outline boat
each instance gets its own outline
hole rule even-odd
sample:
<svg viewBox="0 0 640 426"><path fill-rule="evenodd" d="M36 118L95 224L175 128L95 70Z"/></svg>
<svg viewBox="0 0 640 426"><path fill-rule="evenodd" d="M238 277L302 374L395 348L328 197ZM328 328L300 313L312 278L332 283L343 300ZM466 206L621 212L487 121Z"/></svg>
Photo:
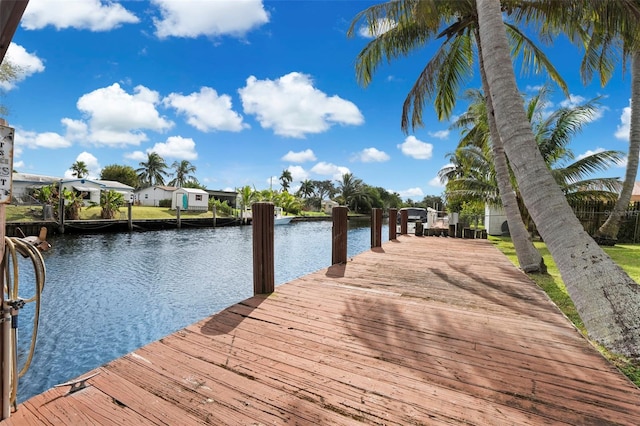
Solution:
<svg viewBox="0 0 640 426"><path fill-rule="evenodd" d="M290 223L296 216L292 215L285 215L283 209L280 207L274 206L274 225L285 225ZM243 214L243 219L251 221L252 215L251 209L250 207L245 210Z"/></svg>
<svg viewBox="0 0 640 426"><path fill-rule="evenodd" d="M274 210L274 225L285 225L290 223L291 221L295 216L284 215L283 213L284 213L281 207L275 207Z"/></svg>

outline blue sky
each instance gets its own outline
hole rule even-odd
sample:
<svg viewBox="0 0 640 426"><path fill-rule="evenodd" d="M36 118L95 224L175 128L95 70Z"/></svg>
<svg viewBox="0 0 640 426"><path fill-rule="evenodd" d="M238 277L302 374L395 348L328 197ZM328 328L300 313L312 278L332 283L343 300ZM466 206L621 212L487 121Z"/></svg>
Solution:
<svg viewBox="0 0 640 426"><path fill-rule="evenodd" d="M437 45L429 46L413 55L381 66L366 89L357 83L354 70L355 57L370 39L364 30L351 39L345 34L356 13L377 2L359 1L162 0L111 2L95 0L31 0L5 57L24 69L18 82L4 86L0 103L9 108L8 124L16 129L14 167L19 172L70 177L69 167L79 159L89 166L91 177L99 177L101 168L116 163L137 168L151 150L160 154L168 164L185 159L196 165L196 178L210 189L232 189L246 185L279 189L278 178L284 169L292 171L294 190L303 179L337 179L348 171L368 184L399 193L402 197L420 200L426 195L440 195L444 188L435 176L457 144L458 133L450 131L450 122L439 122L430 103L424 110L425 127L405 134L399 128L403 100ZM584 87L577 72L581 53L561 39L545 50L569 84L572 98L568 99L556 88L548 109L601 96L599 115L571 145L576 156L602 149L627 150L630 76L620 69L604 89L596 81ZM545 75L519 76L520 89L527 94L546 81ZM454 115L464 112L467 106L461 94ZM606 173L611 176L624 176L623 164ZM478 78L474 75L468 87L479 88Z"/></svg>

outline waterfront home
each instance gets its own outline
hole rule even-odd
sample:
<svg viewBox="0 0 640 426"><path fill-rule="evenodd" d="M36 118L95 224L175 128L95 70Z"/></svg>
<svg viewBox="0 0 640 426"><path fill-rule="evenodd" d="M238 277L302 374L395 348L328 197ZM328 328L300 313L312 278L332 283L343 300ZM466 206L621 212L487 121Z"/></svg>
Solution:
<svg viewBox="0 0 640 426"><path fill-rule="evenodd" d="M321 209L324 213L328 214L332 214L332 212L333 208L339 206L339 203L335 201L328 199L326 199L321 201Z"/></svg>
<svg viewBox="0 0 640 426"><path fill-rule="evenodd" d="M100 191L106 191L113 190L122 194L126 203L132 200L134 188L116 181L100 180L84 178L78 178L66 179L58 177L21 173L13 173L12 182L12 204L39 204L33 195L36 190L48 185L57 184L67 190L82 194L85 206L91 203L100 204Z"/></svg>
<svg viewBox="0 0 640 426"><path fill-rule="evenodd" d="M202 211L208 210L209 193L203 190L196 188L179 188L174 191L172 195L171 209L175 210L179 207L181 210Z"/></svg>
<svg viewBox="0 0 640 426"><path fill-rule="evenodd" d="M139 189L134 192L134 203L143 206L148 206L159 207L162 200L172 200L172 195L178 188L172 186L157 185L140 189Z"/></svg>

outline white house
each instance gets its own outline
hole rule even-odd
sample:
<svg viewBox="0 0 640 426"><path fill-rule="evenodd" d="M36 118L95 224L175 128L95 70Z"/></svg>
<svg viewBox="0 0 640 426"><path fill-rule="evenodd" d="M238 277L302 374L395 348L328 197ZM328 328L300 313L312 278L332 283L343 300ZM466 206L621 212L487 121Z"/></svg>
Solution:
<svg viewBox="0 0 640 426"><path fill-rule="evenodd" d="M194 210L198 211L200 210L204 211L208 210L208 204L209 196L208 192L201 189L191 188L179 188L173 192L172 197L171 209L175 211L178 207L182 210Z"/></svg>
<svg viewBox="0 0 640 426"><path fill-rule="evenodd" d="M134 203L140 205L158 207L161 200L172 200L172 193L178 189L177 187L156 185L156 186L149 187L137 190L134 193Z"/></svg>
<svg viewBox="0 0 640 426"><path fill-rule="evenodd" d="M321 201L321 210L327 214L332 214L332 209L335 207L339 206L339 203L329 199L326 199Z"/></svg>
<svg viewBox="0 0 640 426"><path fill-rule="evenodd" d="M66 190L73 191L81 195L83 200L83 205L90 205L90 203L100 204L100 193L103 187L103 185L93 180L82 178L79 179L60 180L61 188Z"/></svg>
<svg viewBox="0 0 640 426"><path fill-rule="evenodd" d="M103 191L107 191L112 190L118 193L122 194L123 198L126 203L133 202L134 195L134 188L125 184L121 183L117 181L101 180L96 180L95 182L100 184Z"/></svg>
<svg viewBox="0 0 640 426"><path fill-rule="evenodd" d="M51 185L56 182L60 182L61 178L57 177L22 173L13 173L12 178L12 203L17 204L31 204L36 201L32 196L33 191L42 187Z"/></svg>

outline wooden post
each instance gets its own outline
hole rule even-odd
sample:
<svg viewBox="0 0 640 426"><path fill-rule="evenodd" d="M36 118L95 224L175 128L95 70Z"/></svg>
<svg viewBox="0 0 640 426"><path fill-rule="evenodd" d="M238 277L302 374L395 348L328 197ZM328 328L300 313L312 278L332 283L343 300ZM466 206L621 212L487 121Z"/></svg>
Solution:
<svg viewBox="0 0 640 426"><path fill-rule="evenodd" d="M371 248L381 247L382 243L382 235L381 237L382 229L382 208L373 208L371 212Z"/></svg>
<svg viewBox="0 0 640 426"><path fill-rule="evenodd" d="M253 273L254 295L273 293L274 287L274 204L267 202L257 202L252 205L253 249Z"/></svg>
<svg viewBox="0 0 640 426"><path fill-rule="evenodd" d="M128 229L130 232L133 231L132 212L132 202L129 202L127 207L128 221Z"/></svg>
<svg viewBox="0 0 640 426"><path fill-rule="evenodd" d="M65 228L64 230L65 210L65 205L62 185L64 184L60 180L59 187L59 232L64 235Z"/></svg>
<svg viewBox="0 0 640 426"><path fill-rule="evenodd" d="M347 206L337 206L332 209L332 265L346 263L347 259L347 252L348 210Z"/></svg>
<svg viewBox="0 0 640 426"><path fill-rule="evenodd" d="M396 239L397 229L397 209L395 208L390 208L388 212L389 214L389 240L391 241Z"/></svg>
<svg viewBox="0 0 640 426"><path fill-rule="evenodd" d="M401 210L400 214L401 218L401 235L406 235L408 232L408 211L406 210Z"/></svg>
<svg viewBox="0 0 640 426"><path fill-rule="evenodd" d="M213 219L213 228L217 227L216 226L216 208L215 203L212 207Z"/></svg>
<svg viewBox="0 0 640 426"><path fill-rule="evenodd" d="M177 224L177 229L181 229L181 208L178 204L178 206L176 206Z"/></svg>

